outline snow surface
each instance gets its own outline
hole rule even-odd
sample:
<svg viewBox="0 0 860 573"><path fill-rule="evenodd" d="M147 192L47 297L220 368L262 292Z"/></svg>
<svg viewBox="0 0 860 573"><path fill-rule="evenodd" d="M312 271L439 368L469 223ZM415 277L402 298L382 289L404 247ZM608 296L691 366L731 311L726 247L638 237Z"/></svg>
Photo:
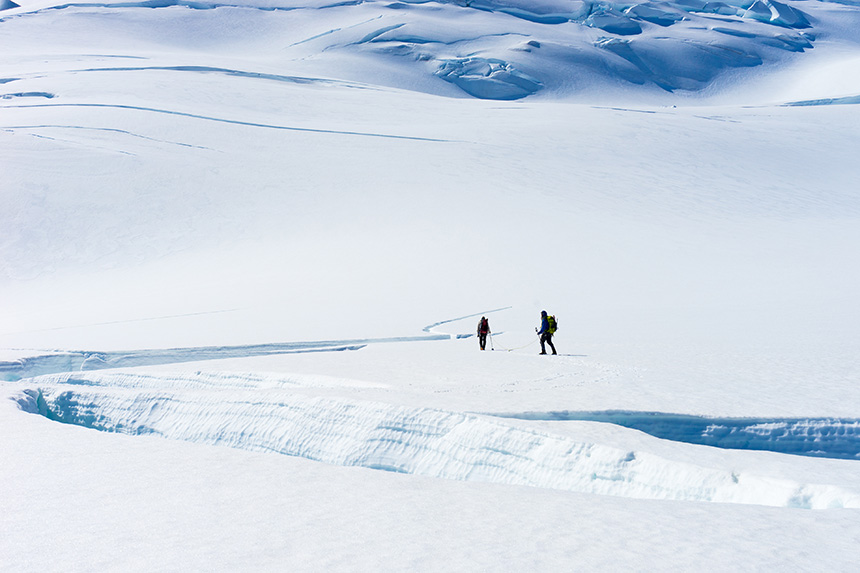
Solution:
<svg viewBox="0 0 860 573"><path fill-rule="evenodd" d="M86 2L0 2L0 492L0 571L352 570L855 570L860 539L860 164L860 7L855 1L617 2L540 1L328 2L315 0ZM559 317L558 356L539 356L535 331L542 308ZM479 352L473 331L482 314L491 319L490 351Z"/></svg>

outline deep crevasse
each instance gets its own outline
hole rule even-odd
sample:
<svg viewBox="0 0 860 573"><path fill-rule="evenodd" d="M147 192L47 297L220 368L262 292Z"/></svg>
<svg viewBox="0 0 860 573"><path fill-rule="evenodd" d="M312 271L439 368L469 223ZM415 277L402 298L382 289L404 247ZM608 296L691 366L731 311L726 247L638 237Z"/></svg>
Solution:
<svg viewBox="0 0 860 573"><path fill-rule="evenodd" d="M299 393L303 384L317 385L327 383L323 379L201 373L172 376L80 373L38 377L21 401L22 407L61 422L130 435L152 434L171 439L298 456L335 465L354 466L450 479L521 485L636 498L737 503L803 508L860 507L860 495L834 486L799 483L676 462L644 452L635 452L576 440L569 437L517 428L498 419L470 414L340 398L310 396Z"/></svg>

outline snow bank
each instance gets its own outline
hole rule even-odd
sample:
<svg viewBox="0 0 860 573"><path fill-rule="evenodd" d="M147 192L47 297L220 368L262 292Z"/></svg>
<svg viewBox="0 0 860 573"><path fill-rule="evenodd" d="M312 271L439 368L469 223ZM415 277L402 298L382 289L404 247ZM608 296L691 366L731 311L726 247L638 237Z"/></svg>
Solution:
<svg viewBox="0 0 860 573"><path fill-rule="evenodd" d="M426 408L417 408L335 397L312 397L287 389L303 383L313 387L314 381L217 374L166 376L103 374L66 374L34 379L18 400L20 408L58 421L103 431L137 435L156 435L171 439L296 456L340 466L353 466L456 480L502 483L636 498L750 504L817 509L860 506L860 494L825 485L797 483L671 461L649 454L578 441L569 437L526 430L483 416Z"/></svg>

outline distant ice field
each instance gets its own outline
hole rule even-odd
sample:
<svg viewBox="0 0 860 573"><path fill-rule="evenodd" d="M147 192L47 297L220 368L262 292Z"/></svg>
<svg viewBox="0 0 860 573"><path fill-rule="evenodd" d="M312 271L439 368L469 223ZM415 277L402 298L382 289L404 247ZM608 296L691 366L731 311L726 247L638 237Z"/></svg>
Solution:
<svg viewBox="0 0 860 573"><path fill-rule="evenodd" d="M660 93L725 92L738 82L756 77L749 68L771 69L795 61L816 46L836 42L857 42L850 31L858 18L852 3L754 1L706 2L699 0L632 3L569 1L536 2L511 0L330 3L326 2L192 2L157 0L148 2L96 3L22 2L20 8L9 2L2 11L3 29L26 38L29 27L52 21L53 46L65 52L76 44L77 32L88 29L87 54L113 56L119 69L123 54L115 52L117 38L134 51L125 53L139 59L144 54L195 52L201 57L229 58L248 52L265 67L262 74L287 64L297 73L312 78L338 78L450 96L464 96L507 101L544 93L550 97L613 97L632 90L637 99L660 99Z"/></svg>

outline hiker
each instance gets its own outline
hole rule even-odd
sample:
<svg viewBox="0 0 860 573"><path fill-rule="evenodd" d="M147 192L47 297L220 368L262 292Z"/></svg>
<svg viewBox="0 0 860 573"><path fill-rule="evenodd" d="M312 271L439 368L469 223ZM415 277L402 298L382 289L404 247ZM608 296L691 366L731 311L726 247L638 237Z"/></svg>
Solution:
<svg viewBox="0 0 860 573"><path fill-rule="evenodd" d="M552 342L552 337L556 329L556 322L554 316L548 316L545 310L541 312L541 326L539 330L536 327L536 331L540 338L541 350L540 355L546 355L545 343L549 345L552 350L553 355L557 354L556 350Z"/></svg>
<svg viewBox="0 0 860 573"><path fill-rule="evenodd" d="M478 324L477 331L481 351L485 350L486 343L487 339L487 335L490 333L490 329L488 320L486 317L482 317Z"/></svg>

